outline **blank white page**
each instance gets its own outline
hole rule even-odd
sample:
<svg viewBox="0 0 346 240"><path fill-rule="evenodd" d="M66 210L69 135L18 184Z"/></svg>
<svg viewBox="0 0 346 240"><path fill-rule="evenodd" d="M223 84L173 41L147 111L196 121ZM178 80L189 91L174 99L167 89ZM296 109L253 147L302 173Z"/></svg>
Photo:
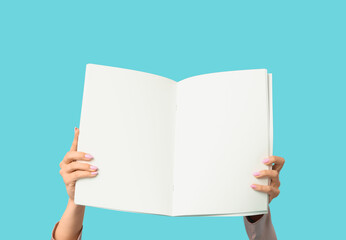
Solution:
<svg viewBox="0 0 346 240"><path fill-rule="evenodd" d="M172 170L174 150L174 137L176 106L176 81L155 75L137 71L98 65L87 64L80 123L80 132L78 150L92 154L95 158L90 163L99 167L98 177L78 180L76 185L75 202L79 204L116 210L170 215L171 211L172 190L173 184Z"/></svg>
<svg viewBox="0 0 346 240"><path fill-rule="evenodd" d="M269 137L270 128L269 116L268 75L265 69L253 70L225 72L208 74L192 77L178 82L177 97L176 150L174 165L173 215L194 215L227 214L246 215L266 213L268 200L267 194L254 191L250 186L253 183L267 185L268 179L258 180L251 174L257 170L268 169L261 161L269 155L270 148Z"/></svg>

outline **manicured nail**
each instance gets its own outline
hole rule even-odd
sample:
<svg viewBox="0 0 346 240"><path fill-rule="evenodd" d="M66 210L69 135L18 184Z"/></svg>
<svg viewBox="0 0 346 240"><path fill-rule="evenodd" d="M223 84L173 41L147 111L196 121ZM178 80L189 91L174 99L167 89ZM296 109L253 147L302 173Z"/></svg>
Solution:
<svg viewBox="0 0 346 240"><path fill-rule="evenodd" d="M89 159L92 159L94 157L92 155L88 154L86 154L85 157Z"/></svg>
<svg viewBox="0 0 346 240"><path fill-rule="evenodd" d="M90 164L90 169L95 170L99 169L98 168L98 167L91 165Z"/></svg>
<svg viewBox="0 0 346 240"><path fill-rule="evenodd" d="M256 185L252 184L251 187L251 188L256 189Z"/></svg>
<svg viewBox="0 0 346 240"><path fill-rule="evenodd" d="M75 132L77 129L77 127L75 127L74 130Z"/></svg>
<svg viewBox="0 0 346 240"><path fill-rule="evenodd" d="M269 162L269 158L267 158L262 161L264 163L268 163Z"/></svg>
<svg viewBox="0 0 346 240"><path fill-rule="evenodd" d="M96 170L95 172L91 172L92 175L97 175L98 173Z"/></svg>
<svg viewBox="0 0 346 240"><path fill-rule="evenodd" d="M255 176L259 176L261 174L258 172L254 172L253 175Z"/></svg>

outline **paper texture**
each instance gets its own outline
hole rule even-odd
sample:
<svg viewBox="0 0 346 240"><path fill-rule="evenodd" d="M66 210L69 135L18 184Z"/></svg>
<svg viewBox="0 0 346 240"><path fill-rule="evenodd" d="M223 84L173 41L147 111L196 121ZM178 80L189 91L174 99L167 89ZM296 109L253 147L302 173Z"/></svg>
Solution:
<svg viewBox="0 0 346 240"><path fill-rule="evenodd" d="M174 186L173 215L186 215L238 213L244 213L252 211L267 211L267 195L253 190L250 186L253 183L267 185L268 179L257 179L252 176L253 172L263 169L269 169L261 161L269 155L269 129L268 86L267 70L254 70L225 72L202 75L180 81L177 88L178 100L176 139L176 155L174 163Z"/></svg>
<svg viewBox="0 0 346 240"><path fill-rule="evenodd" d="M80 132L78 150L92 154L94 158L91 163L99 168L98 177L78 180L76 184L75 203L78 204L123 211L176 216L191 216L195 215L206 216L242 216L267 213L268 195L250 189L251 183L268 184L268 179L256 179L251 173L263 169L268 169L261 161L272 153L271 75L264 69L225 72L201 75L176 82L170 79L152 74L126 69L87 64L80 124Z"/></svg>
<svg viewBox="0 0 346 240"><path fill-rule="evenodd" d="M174 133L176 106L176 82L169 79L151 74L130 70L89 64L87 65L80 125L80 133L78 147L78 151L83 151L93 155L92 164L99 168L99 175L92 179L82 179L77 181L75 195L75 203L85 205L127 211L142 212L158 214L171 214L173 160L174 152Z"/></svg>

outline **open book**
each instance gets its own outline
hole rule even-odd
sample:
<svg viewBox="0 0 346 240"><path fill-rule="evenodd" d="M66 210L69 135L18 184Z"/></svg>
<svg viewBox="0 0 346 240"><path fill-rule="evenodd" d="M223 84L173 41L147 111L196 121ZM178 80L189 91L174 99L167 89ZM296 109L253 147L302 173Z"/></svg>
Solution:
<svg viewBox="0 0 346 240"><path fill-rule="evenodd" d="M273 137L272 112L272 94L271 75L264 69L233 71L213 73L191 77L178 82L161 76L138 71L92 64L88 64L86 70L80 125L80 132L78 150L92 154L95 158L90 163L100 169L97 177L77 180L74 199L76 204L124 211L175 216L242 216L268 213L268 195L254 190L249 186L253 183L267 185L269 179L256 179L251 173L268 168L261 161L272 154Z"/></svg>

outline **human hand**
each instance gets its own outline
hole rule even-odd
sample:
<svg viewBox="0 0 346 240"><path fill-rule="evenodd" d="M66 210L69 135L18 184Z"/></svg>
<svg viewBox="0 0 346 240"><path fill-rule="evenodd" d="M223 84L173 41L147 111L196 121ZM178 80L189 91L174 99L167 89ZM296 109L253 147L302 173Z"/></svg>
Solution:
<svg viewBox="0 0 346 240"><path fill-rule="evenodd" d="M98 172L98 168L87 163L78 162L75 160L84 160L89 161L93 159L92 155L82 152L78 152L77 149L79 132L79 128L75 128L75 133L73 142L70 151L66 153L63 159L59 165L61 169L60 174L63 178L64 183L65 183L68 196L73 202L74 198L75 188L75 184L78 179L85 178L91 178L97 176Z"/></svg>
<svg viewBox="0 0 346 240"><path fill-rule="evenodd" d="M263 163L268 166L272 166L272 170L264 170L257 172L253 173L253 175L257 178L268 178L271 180L269 186L265 185L252 184L251 186L254 190L267 193L269 196L269 203L275 198L279 195L280 192L279 187L280 187L279 174L285 162L285 159L281 157L277 156L270 156L270 157L263 160Z"/></svg>

